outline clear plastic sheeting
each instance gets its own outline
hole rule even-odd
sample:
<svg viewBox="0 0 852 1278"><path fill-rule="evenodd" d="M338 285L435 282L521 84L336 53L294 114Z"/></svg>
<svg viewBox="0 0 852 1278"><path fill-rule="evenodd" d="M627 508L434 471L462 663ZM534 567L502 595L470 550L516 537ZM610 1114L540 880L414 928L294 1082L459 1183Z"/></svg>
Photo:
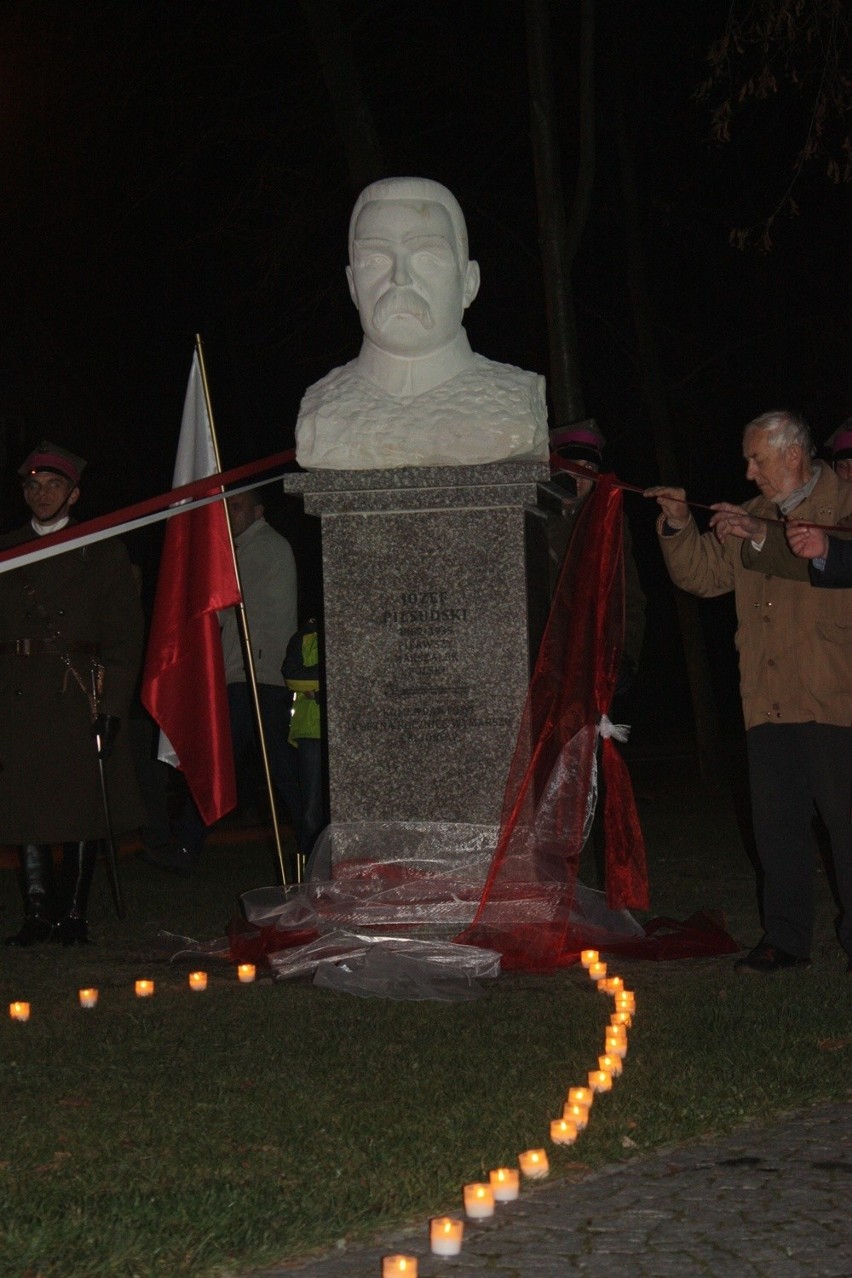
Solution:
<svg viewBox="0 0 852 1278"><path fill-rule="evenodd" d="M311 878L301 887L268 887L249 891L240 898L245 920L257 928L275 927L285 945L288 934L343 932L378 929L425 939L450 940L469 925L477 909L490 868L498 833L496 828L437 823L378 822L329 826L322 836L330 878ZM568 910L571 922L612 932L617 938L642 934L642 928L628 911L609 910L603 895L575 881L572 889L573 901ZM504 906L511 916L550 912L556 907L564 908L566 885L557 874L549 880L541 865L538 875L517 876ZM321 862L313 861L314 873Z"/></svg>
<svg viewBox="0 0 852 1278"><path fill-rule="evenodd" d="M494 852L498 831L496 827L449 823L407 822L338 823L324 830L311 861L308 882L295 894L291 888L266 888L248 892L241 898L244 916L257 927L273 925L280 931L300 932L312 927L321 933L331 930L392 929L422 938L449 940L470 923L478 905Z"/></svg>
<svg viewBox="0 0 852 1278"><path fill-rule="evenodd" d="M208 941L201 941L170 932L159 927L152 940L152 949L155 954L172 962L183 960L194 961L200 957L217 960L224 963L230 961L230 939L224 936Z"/></svg>
<svg viewBox="0 0 852 1278"><path fill-rule="evenodd" d="M459 1001L475 998L483 992L478 980L500 975L500 956L496 951L453 943L453 938L470 923L478 905L496 845L497 828L450 823L383 822L339 824L324 831L310 867L311 876L301 889L267 888L246 893L241 899L245 918L267 937L268 961L276 980L313 973L315 985L357 995L397 999ZM303 941L306 933L314 933L316 939ZM270 927L278 934L270 940Z"/></svg>
<svg viewBox="0 0 852 1278"><path fill-rule="evenodd" d="M569 918L570 923L577 929L596 929L609 940L644 937L645 929L628 910L613 910L608 906L605 893L588 887L578 880L575 884L574 899ZM603 940L598 948L606 948Z"/></svg>
<svg viewBox="0 0 852 1278"><path fill-rule="evenodd" d="M494 952L451 943L384 936L368 936L355 933L335 932L303 946L270 954L269 961L275 980L315 972L314 985L366 997L381 997L402 1000L470 1001L484 992L478 981L498 977L500 970L500 956Z"/></svg>
<svg viewBox="0 0 852 1278"><path fill-rule="evenodd" d="M489 868L499 832L496 826L454 822L384 821L339 823L326 827L318 839L308 865L307 879L327 880L342 874L344 866L351 866L354 870L378 859L421 867L426 872L441 873L446 863L452 863L455 877L475 882L481 887Z"/></svg>
<svg viewBox="0 0 852 1278"><path fill-rule="evenodd" d="M476 997L478 979L499 974L500 956L498 950L454 941L474 919L491 866L499 832L496 828L448 823L379 822L335 825L324 832L319 856L312 859L312 876L322 867L328 877L312 877L301 887L270 887L249 891L240 898L244 919L257 938L277 979L314 974L317 985L366 996L455 999ZM609 910L604 895L574 881L568 905L565 882L540 876L518 877L504 903L507 926L519 918L545 920L565 910L575 930L600 941L642 937L643 929L629 912Z"/></svg>

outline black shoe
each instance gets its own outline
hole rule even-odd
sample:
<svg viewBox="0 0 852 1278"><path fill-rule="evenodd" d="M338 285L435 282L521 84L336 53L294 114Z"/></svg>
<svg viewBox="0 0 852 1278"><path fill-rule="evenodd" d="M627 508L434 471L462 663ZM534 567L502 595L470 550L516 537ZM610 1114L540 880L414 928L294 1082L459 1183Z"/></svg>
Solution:
<svg viewBox="0 0 852 1278"><path fill-rule="evenodd" d="M735 970L742 974L768 974L782 970L810 968L811 958L793 955L773 945L764 938L749 954L735 963Z"/></svg>
<svg viewBox="0 0 852 1278"><path fill-rule="evenodd" d="M58 926L59 938L63 946L67 947L77 944L88 944L89 940L87 920L76 917L67 916L60 919Z"/></svg>
<svg viewBox="0 0 852 1278"><path fill-rule="evenodd" d="M18 932L5 940L5 945L12 947L25 947L50 941L55 933L55 925L41 915L29 915L24 921Z"/></svg>
<svg viewBox="0 0 852 1278"><path fill-rule="evenodd" d="M161 851L154 851L146 849L137 854L139 859L146 864L167 872L183 877L188 877L192 875L197 865L197 855L184 847L177 847Z"/></svg>

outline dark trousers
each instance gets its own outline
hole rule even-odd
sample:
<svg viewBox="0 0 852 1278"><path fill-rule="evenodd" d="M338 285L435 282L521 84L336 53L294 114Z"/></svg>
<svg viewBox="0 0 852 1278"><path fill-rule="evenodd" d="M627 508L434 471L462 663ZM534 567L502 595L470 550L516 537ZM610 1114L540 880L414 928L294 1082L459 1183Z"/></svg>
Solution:
<svg viewBox="0 0 852 1278"><path fill-rule="evenodd" d="M145 808L145 822L140 831L144 846L149 852L167 850L170 842L170 826L168 802L169 765L157 759L156 753L160 731L148 716L141 718L131 717L127 723L136 775Z"/></svg>
<svg viewBox="0 0 852 1278"><path fill-rule="evenodd" d="M302 810L301 827L296 831L299 850L306 858L310 856L318 835L327 823L324 815L323 786L322 742L318 739L300 738L296 750Z"/></svg>
<svg viewBox="0 0 852 1278"><path fill-rule="evenodd" d="M302 806L298 771L297 752L288 742L292 695L285 686L258 684L258 694L271 776L276 789L286 805L295 831L299 831L302 821ZM232 683L227 686L233 748L236 762L242 758L255 741L255 718L250 690L246 683ZM195 855L201 851L206 827L192 800L189 796L175 825L175 834L179 842Z"/></svg>
<svg viewBox="0 0 852 1278"><path fill-rule="evenodd" d="M754 830L763 876L763 923L769 943L801 958L810 956L814 915L815 844L812 822L815 805L828 831L841 910L838 936L846 952L852 956L852 728L810 723L761 725L746 732Z"/></svg>

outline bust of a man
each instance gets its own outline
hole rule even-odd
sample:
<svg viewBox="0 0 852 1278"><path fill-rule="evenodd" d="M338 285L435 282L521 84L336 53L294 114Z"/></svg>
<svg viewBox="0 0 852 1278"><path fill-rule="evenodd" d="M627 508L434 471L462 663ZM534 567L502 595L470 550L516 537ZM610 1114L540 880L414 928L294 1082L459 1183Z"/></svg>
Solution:
<svg viewBox="0 0 852 1278"><path fill-rule="evenodd" d="M451 192L437 182L418 178L391 178L371 184L358 197L350 219L348 284L361 321L364 339L358 356L311 386L302 399L296 430L297 461L307 469L385 469L405 466L472 465L515 458L547 457L547 416L543 377L473 353L462 323L464 311L476 297L480 281L479 265L469 259L466 224L460 206Z"/></svg>

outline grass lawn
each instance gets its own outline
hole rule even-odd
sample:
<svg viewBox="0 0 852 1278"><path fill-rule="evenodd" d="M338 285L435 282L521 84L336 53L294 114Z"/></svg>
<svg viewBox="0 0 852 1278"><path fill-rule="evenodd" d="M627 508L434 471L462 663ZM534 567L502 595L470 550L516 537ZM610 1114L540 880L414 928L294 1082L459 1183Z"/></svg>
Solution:
<svg viewBox="0 0 852 1278"><path fill-rule="evenodd" d="M90 913L96 944L76 951L52 946L3 951L0 1063L5 1110L0 1162L0 1274L25 1278L79 1278L232 1274L460 1206L460 1187L532 1145L549 1147L554 1175L565 1176L816 1101L849 1095L852 1052L852 988L831 929L833 908L824 873L819 878L819 923L812 970L764 980L735 977L731 959L616 964L639 1003L623 1077L593 1108L591 1124L573 1149L552 1148L546 1135L570 1085L583 1083L602 1048L611 1000L597 994L581 968L546 976L505 974L471 1004L401 1003L359 999L315 988L306 980L241 986L232 968L198 960L211 974L206 993L188 991L188 964L169 966L156 942L157 929L205 940L221 935L238 892L273 880L270 848L235 840L211 844L195 879L174 880L125 857L121 865L131 917L122 924L113 918L104 876L99 870ZM653 913L682 917L697 908L723 910L736 938L749 945L759 936L753 876L727 803L685 783L637 786L650 857ZM17 889L12 871L1 870L0 913L5 935L18 927ZM11 1023L5 1007L13 998L31 1001L29 1023ZM96 1010L80 1010L76 990L90 984L101 990ZM132 982L145 975L157 981L153 999L135 999Z"/></svg>

